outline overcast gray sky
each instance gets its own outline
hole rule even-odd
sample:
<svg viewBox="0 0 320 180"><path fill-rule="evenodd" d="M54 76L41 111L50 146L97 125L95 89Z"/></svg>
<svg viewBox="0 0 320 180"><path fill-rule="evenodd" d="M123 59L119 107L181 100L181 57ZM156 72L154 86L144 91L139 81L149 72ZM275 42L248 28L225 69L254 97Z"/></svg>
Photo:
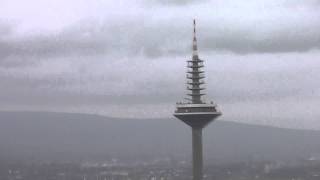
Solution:
<svg viewBox="0 0 320 180"><path fill-rule="evenodd" d="M220 119L288 127L320 129L320 82L320 0L200 0L196 1L190 0L49 0L0 0L0 110L21 110L79 112L102 114L107 116L144 118L151 117L171 117L176 102L184 99L185 89L185 72L186 60L191 57L192 19L196 17L198 26L198 40L200 57L205 60L205 64L208 99L217 103L224 114Z"/></svg>

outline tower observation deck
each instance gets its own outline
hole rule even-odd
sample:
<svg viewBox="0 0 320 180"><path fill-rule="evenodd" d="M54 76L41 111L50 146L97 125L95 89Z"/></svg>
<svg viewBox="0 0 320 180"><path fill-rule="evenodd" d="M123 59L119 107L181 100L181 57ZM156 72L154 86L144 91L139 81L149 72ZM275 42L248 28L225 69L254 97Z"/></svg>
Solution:
<svg viewBox="0 0 320 180"><path fill-rule="evenodd" d="M221 112L217 110L217 106L213 103L207 103L201 99L206 94L202 92L205 88L203 87L205 83L203 79L205 78L203 68L204 67L203 62L198 56L198 52L196 34L196 23L194 19L193 24L193 38L192 55L192 59L187 61L187 86L188 94L189 98L186 98L187 102L177 103L175 111L173 115L188 125L192 128L192 136L193 158L193 180L203 180L203 167L202 144L202 129L216 118L221 115Z"/></svg>

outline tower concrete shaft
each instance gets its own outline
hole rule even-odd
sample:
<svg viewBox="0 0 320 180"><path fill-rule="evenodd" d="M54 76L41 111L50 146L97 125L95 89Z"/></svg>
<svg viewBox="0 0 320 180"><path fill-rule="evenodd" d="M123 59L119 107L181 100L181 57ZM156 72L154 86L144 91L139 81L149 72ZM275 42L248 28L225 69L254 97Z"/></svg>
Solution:
<svg viewBox="0 0 320 180"><path fill-rule="evenodd" d="M202 128L192 127L192 135L193 159L193 180L202 180L203 178L203 150L202 141Z"/></svg>

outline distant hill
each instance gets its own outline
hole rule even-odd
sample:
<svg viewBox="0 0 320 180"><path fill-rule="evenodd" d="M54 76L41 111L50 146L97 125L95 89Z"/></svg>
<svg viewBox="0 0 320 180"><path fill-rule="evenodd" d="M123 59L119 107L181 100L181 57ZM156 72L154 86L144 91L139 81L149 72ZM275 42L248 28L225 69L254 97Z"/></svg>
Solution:
<svg viewBox="0 0 320 180"><path fill-rule="evenodd" d="M172 157L180 159L190 159L191 151L191 132L189 128L181 122L175 119L121 119L85 114L58 113L36 112L0 112L0 157L5 158L45 160L61 160L106 159L111 157L115 157L127 159L138 159L142 160L159 157ZM217 121L209 125L204 132L204 144L205 158L219 162L265 160L272 160L277 159L282 160L306 158L313 154L320 154L320 132L309 130L294 130L221 121Z"/></svg>

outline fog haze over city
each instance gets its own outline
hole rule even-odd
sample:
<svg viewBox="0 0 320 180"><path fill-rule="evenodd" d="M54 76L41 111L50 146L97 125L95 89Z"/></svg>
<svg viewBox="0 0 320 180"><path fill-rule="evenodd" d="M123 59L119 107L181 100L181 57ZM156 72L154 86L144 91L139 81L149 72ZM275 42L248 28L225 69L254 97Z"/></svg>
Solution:
<svg viewBox="0 0 320 180"><path fill-rule="evenodd" d="M297 128L320 129L319 117L320 87L318 81L320 74L320 20L320 2L315 0L265 0L261 1L245 0L234 1L206 0L197 1L185 0L135 0L105 1L61 0L49 1L31 0L27 1L3 0L0 7L0 109L14 111L43 111L76 112L106 115L114 117L147 118L167 118L171 116L175 103L185 96L185 72L186 60L191 58L192 28L192 19L196 17L199 50L200 58L205 59L205 65L208 99L217 103L224 114L219 120L223 120Z"/></svg>

